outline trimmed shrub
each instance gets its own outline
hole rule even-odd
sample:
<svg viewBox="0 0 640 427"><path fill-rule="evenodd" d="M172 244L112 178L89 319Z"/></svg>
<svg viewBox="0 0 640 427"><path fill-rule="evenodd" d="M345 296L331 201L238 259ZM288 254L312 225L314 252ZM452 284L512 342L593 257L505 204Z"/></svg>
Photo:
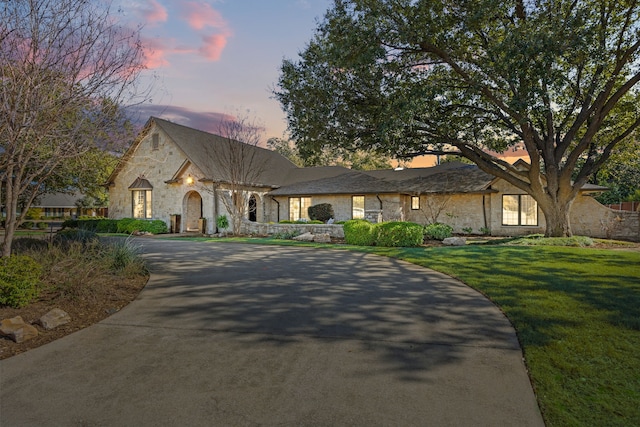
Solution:
<svg viewBox="0 0 640 427"><path fill-rule="evenodd" d="M114 219L100 219L95 222L95 232L100 233L117 233L117 227L118 221Z"/></svg>
<svg viewBox="0 0 640 427"><path fill-rule="evenodd" d="M390 247L411 247L420 246L423 242L423 226L415 223L407 222L383 222L375 225L375 243L377 246Z"/></svg>
<svg viewBox="0 0 640 427"><path fill-rule="evenodd" d="M62 229L71 228L78 228L78 220L76 219L66 219L62 224Z"/></svg>
<svg viewBox="0 0 640 427"><path fill-rule="evenodd" d="M17 254L22 254L26 252L33 251L41 251L45 250L49 247L49 243L45 240L37 238L25 237L21 237L13 240L12 245L12 253Z"/></svg>
<svg viewBox="0 0 640 427"><path fill-rule="evenodd" d="M375 228L370 222L360 219L355 220L350 220L345 222L343 226L345 238L345 242L348 244L363 246L373 246L375 242Z"/></svg>
<svg viewBox="0 0 640 427"><path fill-rule="evenodd" d="M294 222L295 221L287 220L282 220L278 222L281 224L293 224Z"/></svg>
<svg viewBox="0 0 640 427"><path fill-rule="evenodd" d="M424 238L428 240L444 240L444 239L452 236L453 228L449 225L441 223L433 223L424 227Z"/></svg>
<svg viewBox="0 0 640 427"><path fill-rule="evenodd" d="M167 233L168 229L166 223L161 220L147 220L127 218L118 221L117 230L118 233L124 233L131 234L135 232L148 232L154 234L158 234Z"/></svg>
<svg viewBox="0 0 640 427"><path fill-rule="evenodd" d="M0 305L4 305L15 308L23 307L28 304L37 297L39 291L38 287L40 277L42 273L42 266L29 256L19 255L13 255L9 257L0 258Z"/></svg>
<svg viewBox="0 0 640 427"><path fill-rule="evenodd" d="M20 228L26 229L28 230L33 228L34 226L34 222L30 221L25 221L21 224Z"/></svg>
<svg viewBox="0 0 640 427"><path fill-rule="evenodd" d="M57 232L53 239L53 243L58 245L63 244L68 244L72 242L78 242L84 245L91 243L97 242L99 239L98 235L92 231L81 229L64 229Z"/></svg>
<svg viewBox="0 0 640 427"><path fill-rule="evenodd" d="M322 204L315 205L308 207L308 215L311 220L317 220L323 223L334 217L334 212L331 204L325 203L320 203Z"/></svg>
<svg viewBox="0 0 640 427"><path fill-rule="evenodd" d="M38 229L43 230L47 228L48 226L49 225L45 222L37 222L36 225Z"/></svg>

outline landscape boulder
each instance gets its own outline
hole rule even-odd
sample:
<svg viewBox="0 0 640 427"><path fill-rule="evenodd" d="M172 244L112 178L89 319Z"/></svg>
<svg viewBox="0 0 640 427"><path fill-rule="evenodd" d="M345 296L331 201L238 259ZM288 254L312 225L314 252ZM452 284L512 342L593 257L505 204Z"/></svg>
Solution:
<svg viewBox="0 0 640 427"><path fill-rule="evenodd" d="M54 308L39 319L38 322L44 329L49 330L53 329L59 326L70 322L71 318L68 313L58 308Z"/></svg>
<svg viewBox="0 0 640 427"><path fill-rule="evenodd" d="M18 344L38 336L38 332L36 328L29 324L25 323L21 316L17 316L9 319L3 319L0 323L0 334L8 337Z"/></svg>
<svg viewBox="0 0 640 427"><path fill-rule="evenodd" d="M447 238L446 238L442 241L443 245L458 246L462 246L466 245L466 238L464 237L449 237Z"/></svg>
<svg viewBox="0 0 640 427"><path fill-rule="evenodd" d="M292 240L300 241L313 242L315 237L312 233L308 232L307 232L292 238Z"/></svg>
<svg viewBox="0 0 640 427"><path fill-rule="evenodd" d="M330 243L331 241L331 236L327 233L321 233L314 235L313 241L317 243Z"/></svg>

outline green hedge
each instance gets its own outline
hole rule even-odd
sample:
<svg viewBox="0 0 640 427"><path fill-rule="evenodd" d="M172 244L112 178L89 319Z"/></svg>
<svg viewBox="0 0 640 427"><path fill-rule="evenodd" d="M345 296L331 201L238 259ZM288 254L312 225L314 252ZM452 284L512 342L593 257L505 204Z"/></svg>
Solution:
<svg viewBox="0 0 640 427"><path fill-rule="evenodd" d="M82 217L78 219L69 219L63 222L63 229L69 228L78 229L100 233L123 233L130 234L136 232L149 232L153 234L158 234L167 233L168 229L166 223L161 220L146 220L129 218L119 219L121 220L95 217Z"/></svg>
<svg viewBox="0 0 640 427"><path fill-rule="evenodd" d="M441 223L433 223L424 227L424 237L429 240L444 240L444 239L452 236L453 228L449 225Z"/></svg>
<svg viewBox="0 0 640 427"><path fill-rule="evenodd" d="M356 220L350 220L345 222L343 226L345 238L345 243L360 246L373 246L375 242L375 229L373 224L365 220L358 219Z"/></svg>
<svg viewBox="0 0 640 427"><path fill-rule="evenodd" d="M31 257L20 255L13 255L9 257L0 258L0 305L4 305L15 308L19 308L25 306L37 297L40 277L42 273L42 266Z"/></svg>
<svg viewBox="0 0 640 427"><path fill-rule="evenodd" d="M375 242L376 246L387 247L411 247L420 246L423 242L423 226L412 222L384 222L375 225Z"/></svg>

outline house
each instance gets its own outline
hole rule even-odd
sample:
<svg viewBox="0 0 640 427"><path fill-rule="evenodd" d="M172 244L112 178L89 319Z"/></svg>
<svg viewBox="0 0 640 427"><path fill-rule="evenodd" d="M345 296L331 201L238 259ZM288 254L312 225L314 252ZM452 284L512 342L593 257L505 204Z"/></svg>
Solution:
<svg viewBox="0 0 640 427"><path fill-rule="evenodd" d="M229 203L235 188L248 202L245 217L245 230L252 231L255 224L308 218L307 207L325 202L332 205L336 221L361 218L376 222L393 220L410 221L421 223L442 222L453 226L455 232L489 232L497 237L545 232L544 216L531 196L501 179L493 177L473 165L458 163L447 163L429 168L364 171L355 171L340 166L300 168L275 152L241 143L152 117L126 153L108 181L110 198L109 215L113 218L131 217L163 220L177 232L194 231L201 225L200 218L207 219L203 232L214 233L217 215L229 215ZM639 237L638 213L622 214L602 206L590 195L606 189L598 186L585 185L572 206L571 217L573 233L600 237L621 237L635 239ZM521 160L518 167L528 167Z"/></svg>

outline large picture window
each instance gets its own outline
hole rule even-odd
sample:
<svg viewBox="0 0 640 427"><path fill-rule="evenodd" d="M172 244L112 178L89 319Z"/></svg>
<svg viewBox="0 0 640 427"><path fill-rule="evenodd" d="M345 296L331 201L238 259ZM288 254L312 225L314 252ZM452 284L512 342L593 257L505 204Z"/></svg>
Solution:
<svg viewBox="0 0 640 427"><path fill-rule="evenodd" d="M502 225L519 226L534 226L538 225L538 210L537 203L531 195L503 195L502 200Z"/></svg>
<svg viewBox="0 0 640 427"><path fill-rule="evenodd" d="M352 196L352 219L365 219L365 196Z"/></svg>
<svg viewBox="0 0 640 427"><path fill-rule="evenodd" d="M311 205L311 197L293 197L289 199L289 219L292 221L296 221L301 219L305 219L309 220L308 209Z"/></svg>
<svg viewBox="0 0 640 427"><path fill-rule="evenodd" d="M152 218L152 190L132 190L132 207L133 217L139 219L148 219Z"/></svg>

